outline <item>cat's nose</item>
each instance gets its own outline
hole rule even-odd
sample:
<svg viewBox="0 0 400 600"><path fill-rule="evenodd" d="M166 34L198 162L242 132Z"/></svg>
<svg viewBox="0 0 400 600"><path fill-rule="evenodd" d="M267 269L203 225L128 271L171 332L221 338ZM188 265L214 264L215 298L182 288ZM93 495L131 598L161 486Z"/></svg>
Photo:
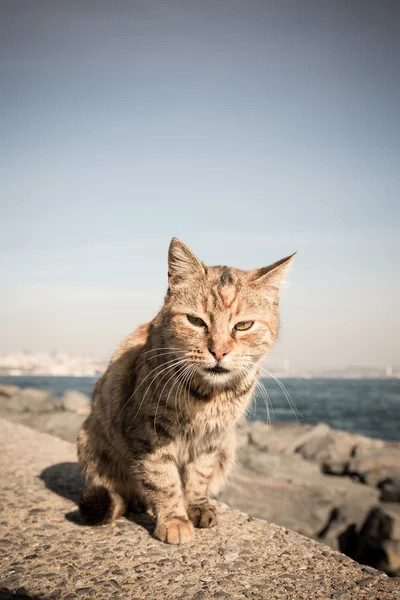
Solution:
<svg viewBox="0 0 400 600"><path fill-rule="evenodd" d="M228 354L228 351L224 351L224 350L208 348L209 351L216 360L218 361L222 360L222 358Z"/></svg>

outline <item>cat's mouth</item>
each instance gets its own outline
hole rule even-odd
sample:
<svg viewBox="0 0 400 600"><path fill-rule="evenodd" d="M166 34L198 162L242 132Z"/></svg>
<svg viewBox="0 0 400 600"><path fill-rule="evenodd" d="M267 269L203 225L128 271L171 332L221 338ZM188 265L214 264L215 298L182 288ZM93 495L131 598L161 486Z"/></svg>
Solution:
<svg viewBox="0 0 400 600"><path fill-rule="evenodd" d="M207 373L220 374L226 374L230 372L229 369L227 369L219 365L217 365L213 367L205 367L205 371L209 372Z"/></svg>

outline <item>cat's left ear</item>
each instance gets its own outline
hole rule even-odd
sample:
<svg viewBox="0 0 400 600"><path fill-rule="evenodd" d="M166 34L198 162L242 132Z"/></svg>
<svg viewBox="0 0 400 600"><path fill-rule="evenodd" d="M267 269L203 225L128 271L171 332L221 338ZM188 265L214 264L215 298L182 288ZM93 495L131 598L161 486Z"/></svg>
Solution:
<svg viewBox="0 0 400 600"><path fill-rule="evenodd" d="M170 283L173 282L184 282L195 277L201 277L205 275L204 266L190 250L186 245L176 238L173 238L170 244L168 256L168 275Z"/></svg>
<svg viewBox="0 0 400 600"><path fill-rule="evenodd" d="M282 282L289 269L291 263L296 254L295 252L293 254L282 259L266 267L250 271L250 277L253 284L259 288L265 289L270 296L275 300L278 300Z"/></svg>

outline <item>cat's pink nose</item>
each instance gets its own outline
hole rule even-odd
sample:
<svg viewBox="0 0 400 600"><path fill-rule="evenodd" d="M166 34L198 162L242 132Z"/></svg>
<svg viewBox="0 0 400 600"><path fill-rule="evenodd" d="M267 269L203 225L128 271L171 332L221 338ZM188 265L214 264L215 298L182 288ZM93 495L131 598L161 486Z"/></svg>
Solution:
<svg viewBox="0 0 400 600"><path fill-rule="evenodd" d="M209 348L209 351L217 361L223 360L221 359L229 353L226 351L213 349Z"/></svg>

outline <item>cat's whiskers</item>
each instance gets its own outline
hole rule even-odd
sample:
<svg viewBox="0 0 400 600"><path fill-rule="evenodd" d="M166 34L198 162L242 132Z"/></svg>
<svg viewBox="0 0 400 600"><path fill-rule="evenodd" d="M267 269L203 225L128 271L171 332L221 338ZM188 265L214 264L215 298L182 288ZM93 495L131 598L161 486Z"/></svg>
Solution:
<svg viewBox="0 0 400 600"><path fill-rule="evenodd" d="M275 358L270 356L266 356L265 358L264 356L264 360L270 361L275 363L278 364L283 367L285 366L283 362Z"/></svg>
<svg viewBox="0 0 400 600"><path fill-rule="evenodd" d="M147 357L146 356L146 361L149 361L154 360L163 356L171 355L172 354L176 354L177 351L173 350L169 351L167 351L162 353ZM187 351L178 351L181 353L185 352Z"/></svg>
<svg viewBox="0 0 400 600"><path fill-rule="evenodd" d="M141 382L133 391L131 395L124 404L120 410L117 416L118 417L122 412L133 397L134 395L140 388L146 380L150 377L152 373L166 364L167 364L174 361L174 360L178 360L175 358L170 361L168 361L156 367L151 371L147 375Z"/></svg>
<svg viewBox="0 0 400 600"><path fill-rule="evenodd" d="M145 355L146 354L160 350L168 350L182 352L186 352L186 350L178 349L180 348L168 347L157 347L159 348L154 348L146 351L144 352L140 352L139 356Z"/></svg>
<svg viewBox="0 0 400 600"><path fill-rule="evenodd" d="M165 369L166 372L164 373L153 392L152 396L149 402L151 405L155 393L165 377L178 366L180 362L183 362L185 367L187 364L187 357L183 358L185 359L180 359L178 362L171 365ZM159 401L157 402L155 420L157 414L160 401L163 395L164 390L171 379L176 376L183 371L180 368L177 373L173 372L172 374L165 384L160 393ZM140 411L141 407L149 389L157 378L164 372L162 370L161 373L157 373L149 385L143 397L139 407L138 412ZM187 355L191 354L187 351Z"/></svg>
<svg viewBox="0 0 400 600"><path fill-rule="evenodd" d="M180 400L183 388L183 381L185 381L187 377L189 377L193 370L196 369L195 365L189 364L186 370L177 374L177 379L178 385L175 396L175 401L174 405L177 417L178 422L179 424L179 417L178 408L181 413L182 421L184 421L184 417L180 405ZM171 388L165 404L165 411L167 409L170 394L171 394L173 388Z"/></svg>
<svg viewBox="0 0 400 600"><path fill-rule="evenodd" d="M283 368L285 369L285 364L281 361L280 361L273 357L267 356L265 359L265 360L273 362L279 365ZM304 379L298 377L293 375L290 375L290 377L303 384L305 384L305 383Z"/></svg>
<svg viewBox="0 0 400 600"><path fill-rule="evenodd" d="M146 376L140 383L133 391L132 394L128 400L129 401L133 396L140 388L150 375L158 369L176 360L181 360L182 357L178 359L179 358L175 357L174 358L164 362L160 365L159 365L150 371Z"/></svg>
<svg viewBox="0 0 400 600"><path fill-rule="evenodd" d="M246 378L248 374L248 373L246 370L242 369L239 373L239 377L240 381L244 386L246 382ZM250 409L254 404L252 401L246 410L246 415ZM252 416L254 421L255 415L255 409L254 407Z"/></svg>
<svg viewBox="0 0 400 600"><path fill-rule="evenodd" d="M264 403L266 407L267 420L267 424L271 424L271 421L270 408L273 415L274 413L274 409L272 400L262 380L258 378L258 384L257 386L260 391L262 396L264 400Z"/></svg>
<svg viewBox="0 0 400 600"><path fill-rule="evenodd" d="M284 394L288 402L297 421L299 416L304 419L304 417L297 409L286 387L280 380L280 379L267 369L258 365L257 365L260 370L264 372L276 381L279 386ZM250 361L248 361L248 364L256 365L257 364Z"/></svg>
<svg viewBox="0 0 400 600"><path fill-rule="evenodd" d="M181 411L182 417L183 419L183 413L181 409L181 401L182 395L185 391L185 387L186 383L190 376L197 368L195 364L191 363L189 369L185 373L183 377L179 377L179 387L178 385L179 397L177 393L176 402L177 407ZM188 414L188 408L186 403L185 401L186 411ZM185 400L185 395L184 398Z"/></svg>
<svg viewBox="0 0 400 600"><path fill-rule="evenodd" d="M176 382L177 384L177 388L174 397L174 407L177 419L178 424L180 424L179 411L180 408L178 400L179 395L181 388L182 385L180 376L183 374L184 376L190 369L191 364L190 366L189 364L184 372L182 373L177 374L177 378ZM166 413L167 409L170 395L172 390L170 390L170 391L164 406L164 416ZM181 416L183 420L183 414L181 411Z"/></svg>
<svg viewBox="0 0 400 600"><path fill-rule="evenodd" d="M162 380L165 375L165 371L169 371L185 361L185 359L174 359L160 365L151 371L145 378L142 382L146 381L151 374L160 369L163 369L156 374L148 386L145 393L142 397L139 407L134 417L135 419L139 413L142 406L145 398L150 388L156 379L164 373ZM173 363L166 367L164 366L169 363ZM135 394L137 390L135 390L131 397Z"/></svg>
<svg viewBox="0 0 400 600"><path fill-rule="evenodd" d="M190 384L194 377L198 369L196 362L191 362L190 365L191 368L185 373L183 379L181 376L180 379L181 387L180 385L179 404L180 405L182 396L185 403L186 414L190 414L189 408L187 402L189 399L189 392Z"/></svg>
<svg viewBox="0 0 400 600"><path fill-rule="evenodd" d="M139 385L134 391L130 397L127 402L129 401L142 385L149 377L153 373L158 369L164 367L164 366L174 362L175 360L178 361L176 364L179 364L179 361L184 361L187 362L187 359L192 357L190 357L191 351L179 351L185 353L184 357L176 358L167 361L155 368L151 371L147 375ZM141 407L143 403L144 397L146 396L149 389L155 380L163 371L159 373L158 372L149 385L143 397L139 407L138 412L139 412ZM125 405L121 410L127 406ZM138 413L134 416L136 417ZM173 366L175 365L171 365L171 367ZM162 355L157 356L163 356ZM158 385L156 388L157 389Z"/></svg>
<svg viewBox="0 0 400 600"><path fill-rule="evenodd" d="M256 388L260 391L262 399L265 405L266 411L267 425L271 422L269 405L271 405L272 410L273 408L272 403L268 393L264 385L258 377L258 375L251 370L246 366L243 367L256 381ZM256 409L255 404L253 402L254 406L254 412Z"/></svg>
<svg viewBox="0 0 400 600"><path fill-rule="evenodd" d="M193 371L191 375L188 380L186 387L186 394L184 397L186 409L189 414L189 410L187 405L187 401L190 401L190 396L189 398L191 384L194 378L198 371L198 370L197 366Z"/></svg>
<svg viewBox="0 0 400 600"><path fill-rule="evenodd" d="M157 402L156 409L154 417L154 432L157 437L156 428L156 424L157 414L160 402L163 397L164 390L170 381L175 377L177 378L172 385L166 400L165 406L167 406L168 400L172 390L176 384L178 380L178 374L185 372L189 365L185 361L185 364L179 366L177 370L173 372L167 380L162 389L159 395L159 398ZM151 404L155 393L161 382L159 382L151 398L150 402Z"/></svg>
<svg viewBox="0 0 400 600"><path fill-rule="evenodd" d="M153 392L150 402L153 400L154 394L162 382L165 377L178 366L182 365L186 363L186 358L181 358L174 361L166 367L164 368L154 376L152 380L146 389L146 391L143 396L143 400L155 381L161 376L161 378L158 382ZM160 366L163 367L163 365Z"/></svg>

